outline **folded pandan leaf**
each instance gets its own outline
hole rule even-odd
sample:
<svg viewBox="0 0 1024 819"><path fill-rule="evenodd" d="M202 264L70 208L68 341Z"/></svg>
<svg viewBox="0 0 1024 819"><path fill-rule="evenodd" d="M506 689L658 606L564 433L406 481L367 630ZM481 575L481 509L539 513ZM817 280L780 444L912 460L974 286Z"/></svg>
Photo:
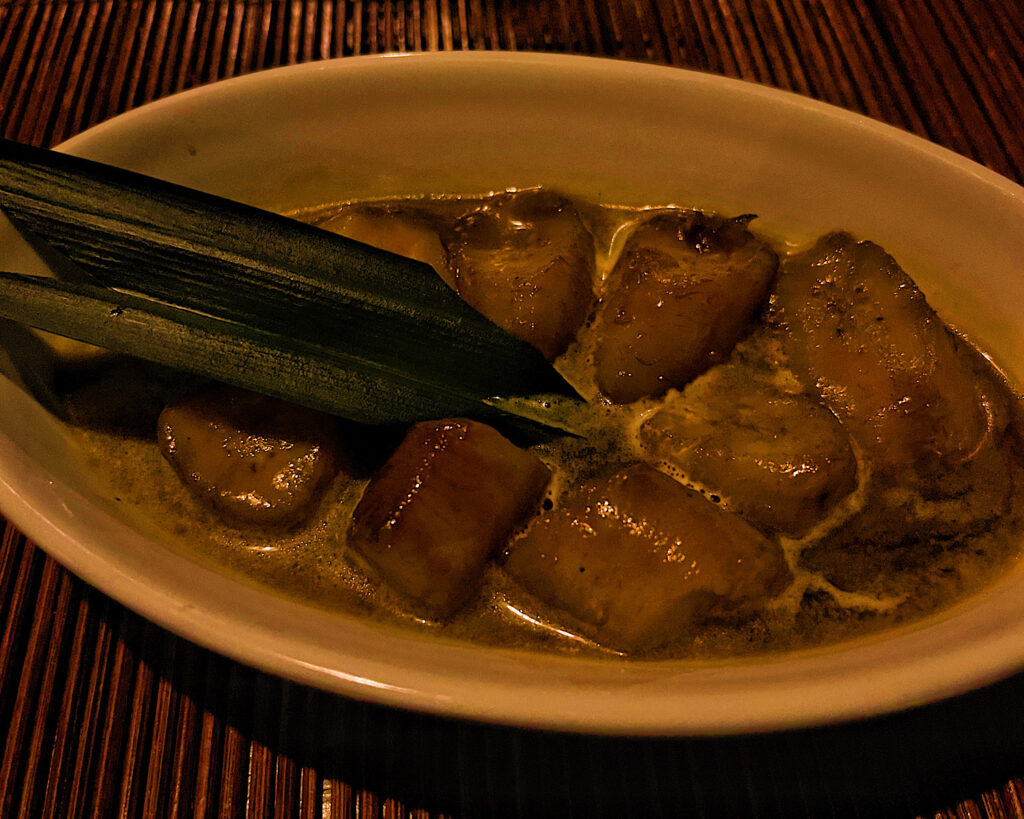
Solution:
<svg viewBox="0 0 1024 819"><path fill-rule="evenodd" d="M533 347L515 338L463 302L429 266L257 208L67 154L0 140L0 206L12 222L67 256L91 277L88 283L29 281L24 277L4 276L0 314L41 328L319 408L365 423L389 423L455 415L507 415L562 429L581 404L573 389Z"/></svg>

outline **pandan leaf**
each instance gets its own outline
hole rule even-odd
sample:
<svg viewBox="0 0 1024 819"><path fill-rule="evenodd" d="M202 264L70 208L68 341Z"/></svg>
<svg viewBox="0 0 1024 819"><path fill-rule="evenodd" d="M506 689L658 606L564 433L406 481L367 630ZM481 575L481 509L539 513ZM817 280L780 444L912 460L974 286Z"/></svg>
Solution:
<svg viewBox="0 0 1024 819"><path fill-rule="evenodd" d="M387 371L379 366L367 367L364 362L340 351L253 327L92 285L10 273L0 273L0 317L159 363L299 403L363 423L398 423L413 417L439 417L445 415L510 416L561 428L557 415L566 407L543 414L545 399L536 397L534 406L520 409L470 393L443 390L434 383L426 390L413 373ZM365 412L366 395L374 396L372 413Z"/></svg>
<svg viewBox="0 0 1024 819"><path fill-rule="evenodd" d="M0 206L14 223L57 249L90 275L94 288L64 290L65 297L48 296L47 312L60 303L69 315L86 299L96 316L119 295L104 301L103 288L136 294L152 304L131 301L131 311L156 324L173 321L178 330L163 329L162 342L193 351L190 355L163 353L145 344L141 332L128 333L125 321L111 321L101 333L96 322L50 321L46 329L71 336L70 326L83 326L74 337L166 363L173 354L181 367L262 391L285 380L271 392L302 404L334 407L333 413L372 424L463 414L521 415L541 424L579 401L574 391L533 347L515 338L463 302L429 266L272 213L125 170L56 152L0 139ZM287 379L279 366L271 379L236 360L230 373L218 375L190 364L193 354L207 361L198 349L199 336L221 338L222 350L249 337L253 359L265 368L277 348L302 371ZM317 356L324 371L321 381L304 389L304 371L317 369ZM329 382L340 395L327 403L322 394ZM205 315L212 323L205 325L183 315L187 312ZM179 309L172 315L158 311L153 301ZM534 396L561 395L562 401L534 400ZM118 340L131 336L131 350Z"/></svg>

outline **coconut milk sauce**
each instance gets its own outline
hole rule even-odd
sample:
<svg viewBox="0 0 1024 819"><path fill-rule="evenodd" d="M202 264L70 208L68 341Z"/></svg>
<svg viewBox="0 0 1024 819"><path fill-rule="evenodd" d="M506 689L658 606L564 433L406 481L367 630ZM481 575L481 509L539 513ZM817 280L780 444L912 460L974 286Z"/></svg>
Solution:
<svg viewBox="0 0 1024 819"><path fill-rule="evenodd" d="M346 548L344 532L369 476L347 479L341 474L327 490L310 520L292 531L262 531L229 527L187 491L158 450L154 436L127 435L91 422L98 406L129 389L139 403L153 402L153 386L144 378L134 381L100 379L86 392L69 397L71 428L93 470L105 476L121 508L163 530L180 552L243 580L315 606L396 625L423 629L446 638L570 653L613 654L574 632L561 617L513 586L496 564L489 568L479 591L447 624L428 623L404 612L402 606ZM914 594L886 589L873 593L844 591L799 563L801 554L863 508L868 467L858 452L858 488L802 539L780 538L795 580L762 614L741 622L720 621L657 652L658 657L717 658L774 652L848 639L913 620L948 606L988 584L1019 557L1024 491L1017 479L1010 514L962 548L940 550L928 564L903 578ZM641 460L638 428L666 399L646 399L630 405L614 405L599 396L589 367L593 338L587 325L555 366L597 408L586 437L557 439L533 447L554 475L543 503L549 509L563 491L597 471ZM633 224L661 207L644 209L582 206L580 211L595 237L597 290L610 272ZM425 219L446 217L455 209L465 209L469 198L457 197L373 202L372 206L420 213ZM773 360L770 334L756 332L736 350L755 361ZM349 205L334 203L297 214L315 224L324 222ZM658 467L709 496L710 491L661 463ZM776 366L765 374L782 383L791 380L784 367ZM781 256L786 247L774 243Z"/></svg>

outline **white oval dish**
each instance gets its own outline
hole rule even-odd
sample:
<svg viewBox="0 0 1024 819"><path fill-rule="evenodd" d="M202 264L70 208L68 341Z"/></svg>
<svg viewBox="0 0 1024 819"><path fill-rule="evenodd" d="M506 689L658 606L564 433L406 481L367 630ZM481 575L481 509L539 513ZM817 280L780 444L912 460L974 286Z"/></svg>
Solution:
<svg viewBox="0 0 1024 819"><path fill-rule="evenodd" d="M854 114L771 89L676 69L568 56L468 53L352 58L261 72L167 98L102 124L66 143L63 149L269 208L287 209L344 198L432 192L474 192L540 184L605 202L691 205L734 213L758 213L761 231L801 241L838 227L883 244L916 277L933 305L988 351L1016 384L1024 384L1024 189L944 149ZM0 378L0 509L67 568L154 622L243 662L344 695L446 715L534 727L605 733L678 735L757 731L818 724L913 707L1024 669L1024 574L1016 571L982 595L924 623L865 642L774 659L704 665L584 660L439 642L303 606L196 564L118 516L99 482L80 465L60 426L9 383ZM4 252L0 269L24 268L16 253Z"/></svg>

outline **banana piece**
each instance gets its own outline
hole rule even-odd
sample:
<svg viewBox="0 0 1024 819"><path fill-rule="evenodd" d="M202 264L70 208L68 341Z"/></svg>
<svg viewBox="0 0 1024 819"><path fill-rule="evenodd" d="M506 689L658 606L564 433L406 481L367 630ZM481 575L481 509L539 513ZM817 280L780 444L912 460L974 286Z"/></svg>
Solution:
<svg viewBox="0 0 1024 819"><path fill-rule="evenodd" d="M564 351L584 321L593 300L594 242L571 202L547 191L526 190L499 195L457 220L453 228L443 236L456 289L468 303L516 337L534 345L550 360Z"/></svg>
<svg viewBox="0 0 1024 819"><path fill-rule="evenodd" d="M670 388L680 387L715 364L725 361L766 298L777 268L777 257L770 247L745 228L750 217L731 219L689 211L657 216L639 226L627 242L609 278L607 289L598 307L594 328L597 341L593 354L598 388L615 403L629 403L644 397L661 395Z"/></svg>
<svg viewBox="0 0 1024 819"><path fill-rule="evenodd" d="M396 450L368 485L354 513L347 541L379 574L388 586L406 597L432 618L446 618L471 594L490 557L537 504L551 474L535 456L515 446L487 424L462 419L416 423Z"/></svg>
<svg viewBox="0 0 1024 819"><path fill-rule="evenodd" d="M163 409L158 421L158 441L161 451L189 489L231 521L242 524L288 526L302 521L323 489L338 471L340 445L333 417L276 399L217 383Z"/></svg>
<svg viewBox="0 0 1024 819"><path fill-rule="evenodd" d="M836 502L850 493L856 486L857 464L848 434L829 410L805 395L788 393L755 379L747 369L729 364L714 368L690 384L679 396L668 400L661 409L640 427L641 442L651 461L664 464L721 499L723 508L734 510L762 531L776 531L799 537L827 515Z"/></svg>
<svg viewBox="0 0 1024 819"><path fill-rule="evenodd" d="M504 568L518 583L545 603L564 612L600 643L629 652L657 647L689 632L710 617L752 610L782 591L791 578L780 547L740 519L646 464L640 464L569 493L554 510L543 515L511 548Z"/></svg>

